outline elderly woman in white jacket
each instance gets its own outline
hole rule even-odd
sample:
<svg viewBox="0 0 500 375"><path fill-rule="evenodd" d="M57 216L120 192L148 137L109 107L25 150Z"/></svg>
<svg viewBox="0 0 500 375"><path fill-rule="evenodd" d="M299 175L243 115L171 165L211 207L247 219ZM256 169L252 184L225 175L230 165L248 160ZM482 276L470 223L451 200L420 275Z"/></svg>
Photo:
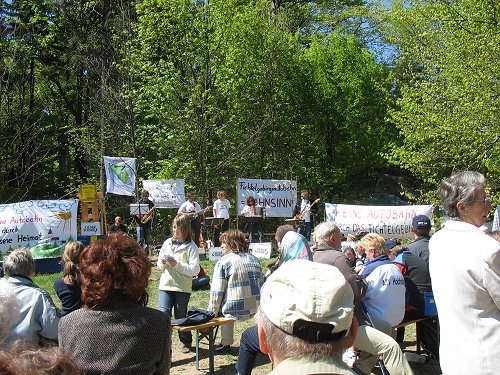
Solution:
<svg viewBox="0 0 500 375"><path fill-rule="evenodd" d="M450 218L441 230L432 237L429 244L430 254L429 264L433 290L440 322L440 363L443 374L457 375L464 374L489 375L498 374L500 366L500 244L481 230L492 207L485 189L486 178L478 172L464 171L453 175L442 182L439 193L442 205Z"/></svg>

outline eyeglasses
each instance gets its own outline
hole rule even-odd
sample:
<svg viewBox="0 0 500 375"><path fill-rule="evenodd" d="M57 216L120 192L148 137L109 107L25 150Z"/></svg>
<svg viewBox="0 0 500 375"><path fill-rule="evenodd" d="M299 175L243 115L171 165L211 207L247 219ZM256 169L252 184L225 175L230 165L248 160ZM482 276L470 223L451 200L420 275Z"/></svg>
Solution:
<svg viewBox="0 0 500 375"><path fill-rule="evenodd" d="M491 196L487 195L486 195L484 199L475 200L474 202L479 202L485 204L483 205L487 205L491 204Z"/></svg>

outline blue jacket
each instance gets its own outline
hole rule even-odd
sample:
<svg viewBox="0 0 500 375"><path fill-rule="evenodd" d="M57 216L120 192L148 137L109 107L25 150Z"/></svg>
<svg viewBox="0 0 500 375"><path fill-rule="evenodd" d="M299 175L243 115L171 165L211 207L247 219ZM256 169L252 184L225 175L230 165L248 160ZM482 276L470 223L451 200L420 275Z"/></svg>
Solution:
<svg viewBox="0 0 500 375"><path fill-rule="evenodd" d="M27 277L17 275L8 277L8 282L15 292L21 304L21 309L19 313L19 320L12 326L9 334L6 339L6 344L19 339L26 340L38 344L41 338L57 341L58 337L58 333L59 313L53 301L47 292L35 284Z"/></svg>

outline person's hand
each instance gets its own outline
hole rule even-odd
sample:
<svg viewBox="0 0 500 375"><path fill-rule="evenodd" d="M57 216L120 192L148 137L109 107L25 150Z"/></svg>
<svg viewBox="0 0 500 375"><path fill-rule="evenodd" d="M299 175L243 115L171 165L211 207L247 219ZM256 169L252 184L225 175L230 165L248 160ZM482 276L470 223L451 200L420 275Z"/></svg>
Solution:
<svg viewBox="0 0 500 375"><path fill-rule="evenodd" d="M164 263L168 263L170 266L175 267L175 266L177 263L177 262L173 256L169 254L168 254L166 255L165 255L162 261L164 261Z"/></svg>

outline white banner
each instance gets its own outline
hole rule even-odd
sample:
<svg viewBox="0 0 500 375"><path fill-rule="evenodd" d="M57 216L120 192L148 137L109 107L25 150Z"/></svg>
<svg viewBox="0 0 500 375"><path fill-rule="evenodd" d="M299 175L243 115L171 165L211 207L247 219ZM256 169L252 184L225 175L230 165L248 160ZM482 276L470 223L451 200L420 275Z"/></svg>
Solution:
<svg viewBox="0 0 500 375"><path fill-rule="evenodd" d="M413 239L411 228L412 219L418 215L425 215L430 218L432 223L432 205L391 206L372 206L350 205L325 203L325 210L327 221L335 221L339 226L344 235L353 234L359 230L376 233L387 239L389 238L402 239Z"/></svg>
<svg viewBox="0 0 500 375"><path fill-rule="evenodd" d="M267 217L291 217L295 205L297 201L297 190L296 181L288 180L271 180L249 179L238 179L237 184L237 194L238 206L237 204L238 213L240 213L246 204L246 199L249 195L254 197L257 205L265 208L265 213Z"/></svg>
<svg viewBox="0 0 500 375"><path fill-rule="evenodd" d="M66 242L77 239L77 218L78 200L34 200L10 204L0 205L0 258L15 249L21 247L27 247L32 249L35 258L60 257Z"/></svg>
<svg viewBox="0 0 500 375"><path fill-rule="evenodd" d="M81 235L84 236L97 236L101 235L101 226L100 222L81 222Z"/></svg>
<svg viewBox="0 0 500 375"><path fill-rule="evenodd" d="M178 208L185 200L185 190L184 179L180 179L176 180L143 180L143 188L149 192L150 198L155 204L156 208Z"/></svg>
<svg viewBox="0 0 500 375"><path fill-rule="evenodd" d="M134 196L136 176L136 158L114 157L103 156L107 182L107 193L111 193L121 195Z"/></svg>
<svg viewBox="0 0 500 375"><path fill-rule="evenodd" d="M250 251L255 257L260 258L270 259L272 250L272 243L270 242L266 242L262 243L252 243L248 246Z"/></svg>

